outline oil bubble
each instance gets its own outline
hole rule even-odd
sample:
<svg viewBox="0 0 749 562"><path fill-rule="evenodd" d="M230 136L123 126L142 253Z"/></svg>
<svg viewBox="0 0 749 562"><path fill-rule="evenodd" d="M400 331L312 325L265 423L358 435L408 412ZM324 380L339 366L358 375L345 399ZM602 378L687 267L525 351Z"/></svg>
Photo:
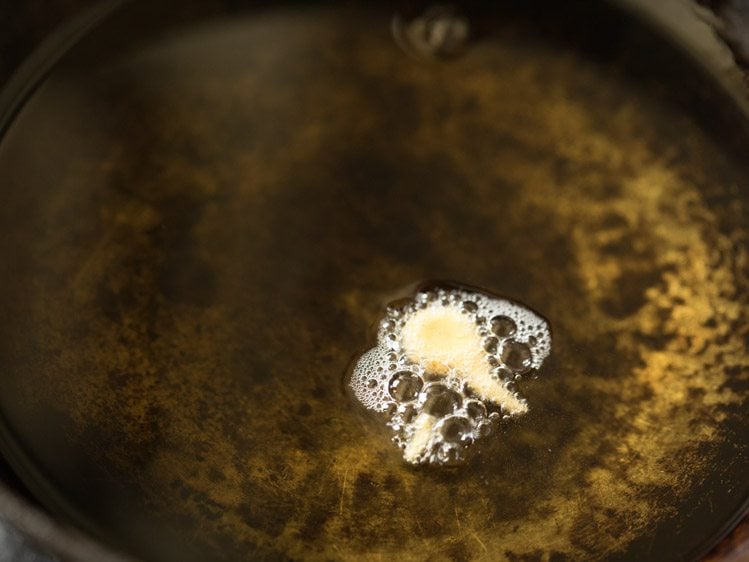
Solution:
<svg viewBox="0 0 749 562"><path fill-rule="evenodd" d="M463 310L470 313L474 313L478 310L478 306L475 302L471 301L464 301L462 307L463 305Z"/></svg>
<svg viewBox="0 0 749 562"><path fill-rule="evenodd" d="M503 381L509 380L514 378L515 374L507 368L503 367L498 367L494 369L493 373L498 380Z"/></svg>
<svg viewBox="0 0 749 562"><path fill-rule="evenodd" d="M504 364L512 370L518 372L525 372L530 369L532 356L530 348L526 344L513 340L507 340L502 347L501 359Z"/></svg>
<svg viewBox="0 0 749 562"><path fill-rule="evenodd" d="M436 457L440 463L446 466L452 466L458 464L461 459L461 457L459 449L446 443L442 443L437 449Z"/></svg>
<svg viewBox="0 0 749 562"><path fill-rule="evenodd" d="M493 355L497 352L499 341L496 337L489 337L484 340L484 350L488 353Z"/></svg>
<svg viewBox="0 0 749 562"><path fill-rule="evenodd" d="M470 400L466 402L464 407L468 417L474 420L479 420L487 416L487 412L486 407L481 401L477 400Z"/></svg>
<svg viewBox="0 0 749 562"><path fill-rule="evenodd" d="M388 390L390 396L399 402L406 402L415 399L421 390L423 383L422 379L418 376L409 371L397 372L389 381Z"/></svg>
<svg viewBox="0 0 749 562"><path fill-rule="evenodd" d="M417 414L416 408L412 404L408 404L403 410L401 414L401 417L404 423L411 423Z"/></svg>
<svg viewBox="0 0 749 562"><path fill-rule="evenodd" d="M388 419L392 419L396 413L397 411L397 407L395 403L390 402L385 405L384 410L383 410Z"/></svg>
<svg viewBox="0 0 749 562"><path fill-rule="evenodd" d="M517 330L516 323L510 318L506 316L494 316L491 321L491 326L492 332L501 338L511 337Z"/></svg>
<svg viewBox="0 0 749 562"><path fill-rule="evenodd" d="M426 391L426 398L423 405L424 412L435 417L443 417L453 412L461 403L461 398L459 394L443 385L439 384L433 384L428 387Z"/></svg>
<svg viewBox="0 0 749 562"><path fill-rule="evenodd" d="M483 421L478 424L477 429L480 437L486 437L491 434L493 430L492 423L488 421Z"/></svg>
<svg viewBox="0 0 749 562"><path fill-rule="evenodd" d="M466 418L458 416L453 416L451 417L445 418L440 429L442 437L448 442L453 443L458 443L465 442L467 435L469 438L472 431L472 426L469 420Z"/></svg>

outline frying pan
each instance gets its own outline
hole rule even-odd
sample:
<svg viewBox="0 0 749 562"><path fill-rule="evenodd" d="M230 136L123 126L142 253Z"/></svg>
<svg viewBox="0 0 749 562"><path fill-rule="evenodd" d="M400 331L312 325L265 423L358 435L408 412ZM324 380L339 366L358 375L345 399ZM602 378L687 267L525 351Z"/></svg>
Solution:
<svg viewBox="0 0 749 562"><path fill-rule="evenodd" d="M330 559L700 559L746 513L749 430L746 418L746 149L749 145L739 9L730 4L712 6L729 49L679 4L648 11L646 4L464 3L453 10L471 26L470 39L453 52L424 52L397 33L430 8L423 4L126 3L59 7L77 15L30 54L30 47L57 23L49 11L6 7L14 23L2 60L5 73L16 70L3 91L0 156L3 179L0 334L2 453L7 462L1 515L37 542L66 558L83 560ZM447 472L406 468L376 421L358 408L346 388L346 367L371 340L370 328L391 296L415 281L442 278L474 284L532 304L551 320L555 354L539 378L523 383L533 409L526 419L504 426L468 466Z"/></svg>

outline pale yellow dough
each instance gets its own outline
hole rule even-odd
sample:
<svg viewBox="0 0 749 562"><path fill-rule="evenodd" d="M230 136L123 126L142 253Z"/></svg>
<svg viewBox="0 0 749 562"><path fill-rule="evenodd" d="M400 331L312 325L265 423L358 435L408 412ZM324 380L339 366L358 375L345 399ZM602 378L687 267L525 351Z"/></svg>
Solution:
<svg viewBox="0 0 749 562"><path fill-rule="evenodd" d="M407 443L403 454L406 461L413 463L417 461L419 456L425 451L429 444L433 428L437 420L435 417L426 413L420 413L413 422L414 433Z"/></svg>
<svg viewBox="0 0 749 562"><path fill-rule="evenodd" d="M417 311L407 320L401 332L401 346L408 359L423 366L428 372L445 375L453 368L458 376L465 380L471 389L483 399L499 405L510 414L521 414L527 411L526 403L507 390L499 380L492 378L491 367L487 360L487 354L483 347L482 339L473 320L456 306L434 306Z"/></svg>

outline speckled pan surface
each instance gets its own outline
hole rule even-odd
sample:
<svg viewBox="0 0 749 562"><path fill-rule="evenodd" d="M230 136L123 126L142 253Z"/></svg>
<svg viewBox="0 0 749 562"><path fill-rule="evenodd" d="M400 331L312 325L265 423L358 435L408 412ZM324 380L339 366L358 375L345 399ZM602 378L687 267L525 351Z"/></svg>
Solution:
<svg viewBox="0 0 749 562"><path fill-rule="evenodd" d="M278 4L247 9L133 4L105 22L65 58L26 103L0 143L0 364L4 451L37 494L61 513L127 551L151 559L291 559L516 560L677 559L697 556L740 514L748 495L747 348L747 211L749 171L739 152L748 145L744 117L668 45L616 12L580 2L561 9L551 4L466 8L475 38L456 59L425 61L406 55L391 38L392 11L357 4ZM386 305L414 283L449 278L524 302L550 320L555 342L542 377L522 385L532 411L488 441L472 464L449 472L406 466L379 427L346 391L345 374L355 356L373 343L373 327Z"/></svg>

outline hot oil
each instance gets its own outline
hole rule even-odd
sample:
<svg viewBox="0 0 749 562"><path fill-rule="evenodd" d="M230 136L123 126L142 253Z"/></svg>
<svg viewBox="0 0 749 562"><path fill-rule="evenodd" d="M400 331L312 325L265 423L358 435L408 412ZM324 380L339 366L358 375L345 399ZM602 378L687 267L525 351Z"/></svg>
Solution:
<svg viewBox="0 0 749 562"><path fill-rule="evenodd" d="M239 13L135 4L119 12L67 55L25 105L0 145L0 167L5 181L0 209L2 414L7 424L4 450L42 501L130 552L158 559L521 559L654 558L694 555L736 514L746 493L747 427L741 415L747 388L746 170L730 144L747 142L722 95L667 43L611 8L570 3L561 19L551 2L538 9L476 7L465 14L471 39L445 59L416 56L391 36L394 13L369 7L276 6ZM529 407L527 414L497 424L470 459L456 467L412 467L390 442L391 434L356 401L344 375L358 355L375 345L377 324L400 287L430 279L450 279L521 303L547 319L554 334L552 352L535 377L514 383Z"/></svg>

